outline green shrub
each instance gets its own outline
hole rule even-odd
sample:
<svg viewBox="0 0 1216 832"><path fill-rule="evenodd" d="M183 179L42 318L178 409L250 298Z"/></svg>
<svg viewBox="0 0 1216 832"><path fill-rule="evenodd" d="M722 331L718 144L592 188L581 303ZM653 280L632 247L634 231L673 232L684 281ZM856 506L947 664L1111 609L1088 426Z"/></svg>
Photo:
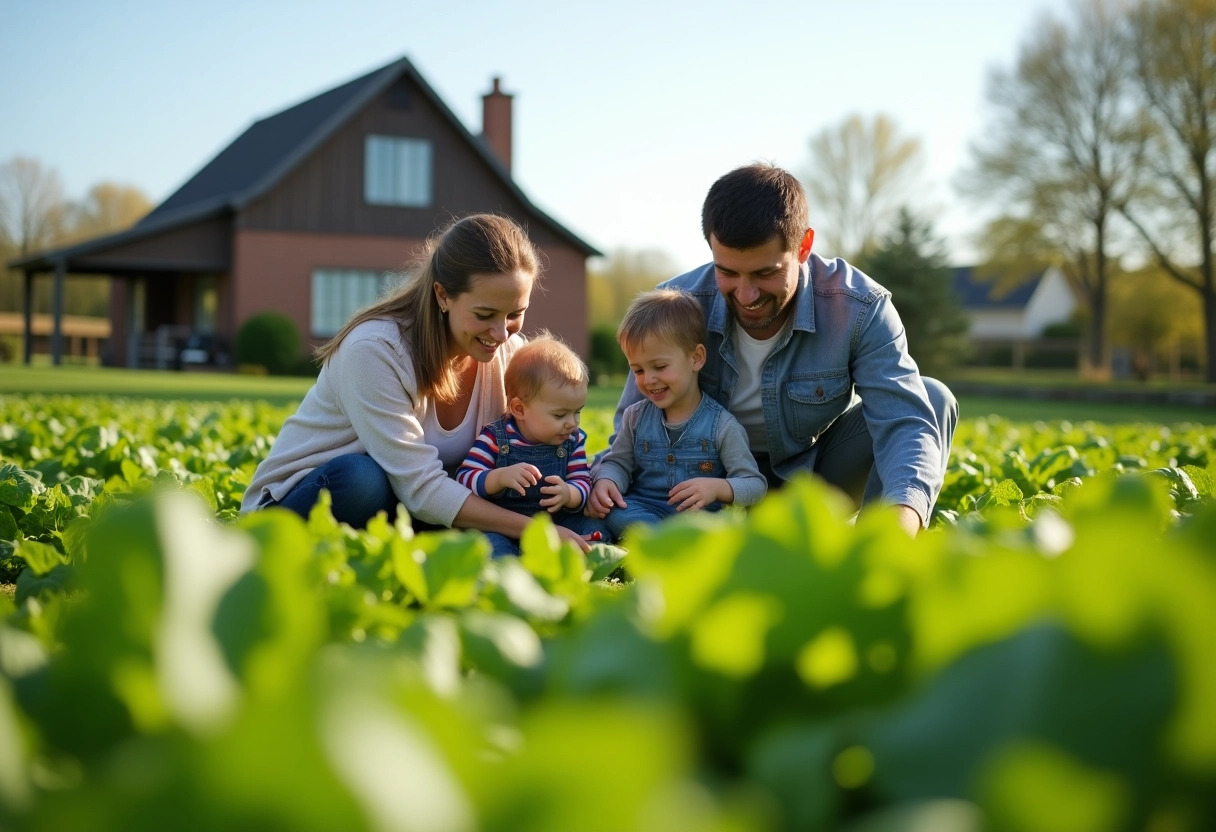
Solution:
<svg viewBox="0 0 1216 832"><path fill-rule="evenodd" d="M240 327L235 340L235 357L238 365L263 365L271 375L283 375L292 371L297 365L301 355L301 337L295 322L281 313L263 312L251 317Z"/></svg>
<svg viewBox="0 0 1216 832"><path fill-rule="evenodd" d="M628 374L628 362L618 343L615 326L597 326L590 331L590 359L588 367L593 379Z"/></svg>

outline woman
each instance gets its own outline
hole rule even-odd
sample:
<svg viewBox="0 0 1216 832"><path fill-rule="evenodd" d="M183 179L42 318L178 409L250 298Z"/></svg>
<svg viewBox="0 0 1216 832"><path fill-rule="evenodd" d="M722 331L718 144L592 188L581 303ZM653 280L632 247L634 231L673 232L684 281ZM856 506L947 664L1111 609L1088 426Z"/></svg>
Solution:
<svg viewBox="0 0 1216 832"><path fill-rule="evenodd" d="M269 455L258 467L243 500L242 512L278 504L306 517L323 487L331 493L334 518L361 527L381 509L393 516L400 501L417 525L480 529L519 538L529 518L482 499L448 476L463 460L482 426L495 420L507 409L502 376L512 353L524 341L519 334L538 269L538 252L517 223L498 215L478 214L454 222L428 244L428 257L397 293L357 313L333 339L317 351L323 363L320 375L295 414L287 419ZM587 542L561 527L557 532L586 551Z"/></svg>

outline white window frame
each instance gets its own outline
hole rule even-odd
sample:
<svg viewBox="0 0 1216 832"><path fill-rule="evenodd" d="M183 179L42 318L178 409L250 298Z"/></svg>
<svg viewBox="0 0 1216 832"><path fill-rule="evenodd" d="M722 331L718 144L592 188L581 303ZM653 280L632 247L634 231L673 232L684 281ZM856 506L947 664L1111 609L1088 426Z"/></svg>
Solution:
<svg viewBox="0 0 1216 832"><path fill-rule="evenodd" d="M318 268L313 270L310 283L310 332L313 337L328 338L336 334L357 311L374 303L399 284L401 276L394 272L362 269L330 268Z"/></svg>
<svg viewBox="0 0 1216 832"><path fill-rule="evenodd" d="M382 206L426 207L431 206L433 157L432 144L426 139L370 134L365 139L364 174L364 197L367 204Z"/></svg>

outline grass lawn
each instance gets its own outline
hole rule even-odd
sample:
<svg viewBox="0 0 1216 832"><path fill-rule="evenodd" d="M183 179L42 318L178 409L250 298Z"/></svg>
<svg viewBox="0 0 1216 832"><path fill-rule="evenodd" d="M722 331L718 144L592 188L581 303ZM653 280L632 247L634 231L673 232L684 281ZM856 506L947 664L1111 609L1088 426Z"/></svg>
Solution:
<svg viewBox="0 0 1216 832"><path fill-rule="evenodd" d="M9 364L0 366L0 393L38 393L52 395L101 395L119 397L224 401L231 399L264 400L280 405L298 402L312 385L314 379L302 377L273 377L216 373L192 373L75 366L26 366ZM1216 426L1216 409L1172 404L1116 403L1072 401L1044 401L1013 397L961 395L960 404L963 418L976 418L994 414L1013 421L1095 421L1109 423L1149 422L1167 424L1190 422ZM592 387L589 392L588 409L613 411L621 386L609 384Z"/></svg>
<svg viewBox="0 0 1216 832"><path fill-rule="evenodd" d="M51 395L102 395L120 397L222 401L233 399L261 399L279 405L300 401L315 380L304 377L273 377L224 373L162 371L78 366L33 366L0 364L0 393L37 393Z"/></svg>

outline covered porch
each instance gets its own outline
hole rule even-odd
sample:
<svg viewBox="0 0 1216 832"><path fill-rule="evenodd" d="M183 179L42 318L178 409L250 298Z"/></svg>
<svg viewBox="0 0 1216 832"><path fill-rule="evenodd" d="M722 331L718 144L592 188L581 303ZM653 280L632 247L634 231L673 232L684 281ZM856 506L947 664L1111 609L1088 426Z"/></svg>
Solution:
<svg viewBox="0 0 1216 832"><path fill-rule="evenodd" d="M103 364L118 367L180 369L183 355L215 361L225 354L234 330L231 279L231 215L224 214L187 221L140 224L127 231L20 259L8 264L24 274L22 337L24 363L31 363L35 344L34 281L49 278L52 282L49 342L52 365L60 365L69 346L65 329L64 292L67 275L111 277L109 316L110 333L100 358Z"/></svg>

